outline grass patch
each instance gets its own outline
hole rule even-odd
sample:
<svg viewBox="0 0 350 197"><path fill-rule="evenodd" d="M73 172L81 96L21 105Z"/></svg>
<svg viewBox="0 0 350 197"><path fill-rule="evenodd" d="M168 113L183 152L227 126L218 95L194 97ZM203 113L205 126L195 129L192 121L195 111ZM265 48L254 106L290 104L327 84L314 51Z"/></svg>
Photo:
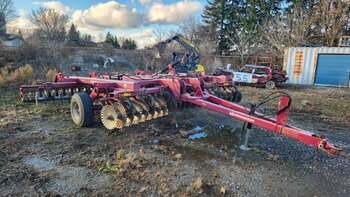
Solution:
<svg viewBox="0 0 350 197"><path fill-rule="evenodd" d="M37 106L35 103L25 103L20 100L19 95L19 87L10 87L12 88L4 87L0 87L1 94L0 101L0 126L4 126L13 123L20 123L26 120L31 118L44 116L52 118L63 119L65 115L69 116L68 112L69 112L69 101L56 101L56 103L51 101L39 103Z"/></svg>
<svg viewBox="0 0 350 197"><path fill-rule="evenodd" d="M293 89L285 88L283 89L277 89L287 93L291 96L292 102L291 111L296 112L307 113L321 119L328 119L333 121L337 121L346 125L349 125L350 115L350 89L328 88L315 88ZM243 94L243 98L249 102L258 102L271 93L278 90L269 90L262 88L258 88L243 86L239 87ZM271 107L277 107L277 101L266 104Z"/></svg>
<svg viewBox="0 0 350 197"><path fill-rule="evenodd" d="M31 84L34 82L35 76L35 72L32 66L28 64L26 66L18 68L12 72L10 72L8 67L5 67L0 70L0 86L7 86L17 84L24 84L28 83Z"/></svg>

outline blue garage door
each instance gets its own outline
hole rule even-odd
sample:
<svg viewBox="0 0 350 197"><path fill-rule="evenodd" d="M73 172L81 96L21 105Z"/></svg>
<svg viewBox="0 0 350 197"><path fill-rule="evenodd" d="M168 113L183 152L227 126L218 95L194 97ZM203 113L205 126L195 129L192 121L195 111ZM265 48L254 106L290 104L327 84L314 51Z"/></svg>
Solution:
<svg viewBox="0 0 350 197"><path fill-rule="evenodd" d="M318 57L317 67L316 69L315 84L318 85L325 85L344 86L348 86L349 84L350 60L350 55L346 54L347 55L337 54L320 54Z"/></svg>

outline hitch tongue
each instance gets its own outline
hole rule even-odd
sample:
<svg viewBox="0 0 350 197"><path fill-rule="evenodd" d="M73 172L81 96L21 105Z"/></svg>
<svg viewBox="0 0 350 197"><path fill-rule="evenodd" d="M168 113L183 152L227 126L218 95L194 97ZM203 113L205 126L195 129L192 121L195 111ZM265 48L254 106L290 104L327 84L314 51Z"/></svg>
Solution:
<svg viewBox="0 0 350 197"><path fill-rule="evenodd" d="M333 157L335 157L338 152L338 151L342 151L343 149L332 144L326 139L321 140L318 146L318 149L325 151L327 154Z"/></svg>

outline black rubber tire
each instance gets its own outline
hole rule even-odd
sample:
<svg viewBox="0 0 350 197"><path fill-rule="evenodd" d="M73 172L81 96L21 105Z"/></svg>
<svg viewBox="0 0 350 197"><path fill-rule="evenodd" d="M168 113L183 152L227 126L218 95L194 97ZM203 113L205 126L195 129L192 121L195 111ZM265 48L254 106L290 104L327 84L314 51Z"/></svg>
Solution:
<svg viewBox="0 0 350 197"><path fill-rule="evenodd" d="M71 114L72 119L75 124L81 127L87 127L91 125L92 125L94 116L93 105L93 103L89 95L90 94L88 94L84 92L79 92L81 93L76 93L72 96L70 108ZM78 109L75 108L79 107L78 108Z"/></svg>
<svg viewBox="0 0 350 197"><path fill-rule="evenodd" d="M235 93L234 100L234 102L238 102L237 103L241 101L242 99L242 95L241 91L237 90Z"/></svg>
<svg viewBox="0 0 350 197"><path fill-rule="evenodd" d="M273 89L277 86L276 85L274 81L271 80L269 81L265 84L265 88L272 90Z"/></svg>
<svg viewBox="0 0 350 197"><path fill-rule="evenodd" d="M168 109L176 109L177 107L177 100L176 98L171 91L172 90L167 90L164 92L163 93L162 97L167 101L167 105Z"/></svg>
<svg viewBox="0 0 350 197"><path fill-rule="evenodd" d="M241 91L239 90L237 86L232 86L232 100L230 101L234 102L238 102L237 103L241 101L243 96L242 95Z"/></svg>

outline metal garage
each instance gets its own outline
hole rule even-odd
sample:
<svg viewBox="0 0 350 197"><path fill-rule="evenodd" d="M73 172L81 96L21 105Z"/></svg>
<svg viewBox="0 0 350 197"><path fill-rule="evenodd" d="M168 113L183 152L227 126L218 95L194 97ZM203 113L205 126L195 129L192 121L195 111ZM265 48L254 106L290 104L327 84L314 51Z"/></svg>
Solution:
<svg viewBox="0 0 350 197"><path fill-rule="evenodd" d="M349 87L350 55L350 47L293 47L285 50L283 67L287 72L289 78L287 83L293 84L310 85L324 85L328 86Z"/></svg>

